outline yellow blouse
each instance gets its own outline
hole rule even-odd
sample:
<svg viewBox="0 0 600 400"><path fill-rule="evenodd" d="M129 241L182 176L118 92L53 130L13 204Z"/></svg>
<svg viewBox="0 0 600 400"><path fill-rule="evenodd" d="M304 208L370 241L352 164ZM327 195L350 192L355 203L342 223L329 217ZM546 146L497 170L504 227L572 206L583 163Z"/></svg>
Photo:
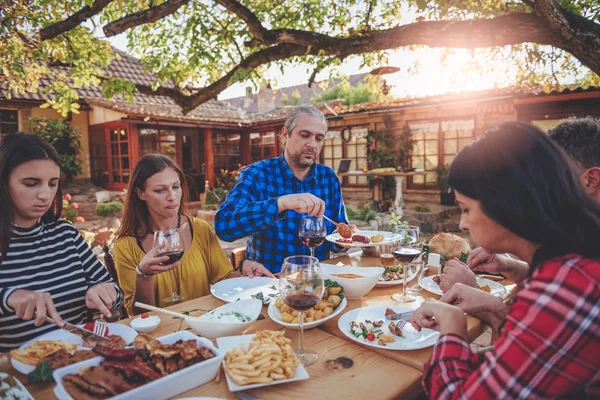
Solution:
<svg viewBox="0 0 600 400"><path fill-rule="evenodd" d="M210 285L224 279L233 271L233 267L221 247L215 234L209 225L204 221L193 218L193 239L190 248L186 250L179 266L174 269L154 276L155 300L158 307L165 307L170 305L162 300L171 297L172 293L178 289L179 294L189 300L210 294ZM146 254L137 243L134 237L126 237L117 240L114 247L115 265L117 271L119 284L125 296L124 304L129 314L133 315L134 292L136 279L136 267Z"/></svg>

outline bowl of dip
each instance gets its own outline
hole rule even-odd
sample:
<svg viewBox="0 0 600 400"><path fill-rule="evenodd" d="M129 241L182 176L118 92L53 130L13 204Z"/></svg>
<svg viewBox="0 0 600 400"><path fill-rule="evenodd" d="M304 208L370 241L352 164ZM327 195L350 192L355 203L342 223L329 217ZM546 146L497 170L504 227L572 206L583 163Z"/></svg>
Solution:
<svg viewBox="0 0 600 400"><path fill-rule="evenodd" d="M160 323L160 318L157 316L151 315L144 313L138 317L130 321L130 326L136 331L142 333L150 333L154 331L158 327Z"/></svg>
<svg viewBox="0 0 600 400"><path fill-rule="evenodd" d="M241 333L247 329L256 321L260 314L262 309L262 301L255 299L248 299L246 300L241 300L226 304L210 311L199 317L190 317L186 318L186 322L193 331L199 335L207 338L213 340L219 337L236 335Z"/></svg>

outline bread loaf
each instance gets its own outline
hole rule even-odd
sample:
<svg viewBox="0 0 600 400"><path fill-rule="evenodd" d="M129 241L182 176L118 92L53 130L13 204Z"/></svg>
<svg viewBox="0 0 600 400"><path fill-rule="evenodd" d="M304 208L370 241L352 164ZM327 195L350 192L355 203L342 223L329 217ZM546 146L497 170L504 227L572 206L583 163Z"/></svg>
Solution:
<svg viewBox="0 0 600 400"><path fill-rule="evenodd" d="M454 234L448 233L439 233L432 238L429 242L431 252L441 254L446 261L455 258L460 258L462 252L468 254L471 250L471 248L468 240Z"/></svg>

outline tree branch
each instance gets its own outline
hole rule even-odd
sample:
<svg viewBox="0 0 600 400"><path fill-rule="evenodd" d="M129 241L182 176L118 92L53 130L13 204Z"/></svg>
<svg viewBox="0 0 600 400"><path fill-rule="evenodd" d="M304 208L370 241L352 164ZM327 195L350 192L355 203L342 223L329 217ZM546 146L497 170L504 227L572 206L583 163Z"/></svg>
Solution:
<svg viewBox="0 0 600 400"><path fill-rule="evenodd" d="M62 21L57 22L47 27L40 30L40 41L52 39L60 35L73 29L89 18L95 15L104 9L109 4L114 0L97 0L90 6L85 6L81 9Z"/></svg>
<svg viewBox="0 0 600 400"><path fill-rule="evenodd" d="M265 28L254 13L242 4L234 0L215 0L215 2L221 5L244 21L248 27L253 37L253 43L255 43L255 47L261 44L269 34L270 31Z"/></svg>
<svg viewBox="0 0 600 400"><path fill-rule="evenodd" d="M174 13L182 6L188 3L190 0L169 0L164 3L126 16L115 21L111 22L104 26L103 30L106 37L109 37L117 35L133 27L144 24L154 22Z"/></svg>

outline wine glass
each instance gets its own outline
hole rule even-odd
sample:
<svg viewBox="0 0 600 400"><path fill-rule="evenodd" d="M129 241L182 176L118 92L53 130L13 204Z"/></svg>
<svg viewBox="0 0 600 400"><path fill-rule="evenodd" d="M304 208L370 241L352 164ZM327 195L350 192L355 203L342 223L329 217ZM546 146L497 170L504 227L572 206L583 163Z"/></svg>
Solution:
<svg viewBox="0 0 600 400"><path fill-rule="evenodd" d="M325 240L326 234L326 227L323 218L319 218L314 216L306 215L302 217L299 232L299 236L304 245L310 248L311 253L311 257L315 257L314 253L316 248L322 244Z"/></svg>
<svg viewBox="0 0 600 400"><path fill-rule="evenodd" d="M418 226L399 226L394 229L394 234L397 240L392 253L397 261L402 265L403 283L403 289L402 293L396 293L392 295L392 299L401 302L411 302L416 300L415 296L407 295L406 290L407 276L410 270L409 264L416 260L421 253L421 247L420 230Z"/></svg>
<svg viewBox="0 0 600 400"><path fill-rule="evenodd" d="M324 292L324 278L320 267L316 258L303 255L298 256L292 256L285 258L281 269L279 285L280 289L280 296L285 304L298 311L299 317L299 344L295 354L304 365L308 365L312 364L318 360L318 354L313 350L305 349L303 345L303 323L305 311L315 306L320 302Z"/></svg>
<svg viewBox="0 0 600 400"><path fill-rule="evenodd" d="M169 230L159 231L154 232L154 242L153 246L156 257L162 257L166 256L170 258L165 264L172 264L180 260L184 254L184 247L183 238L178 228ZM171 303L180 302L186 298L179 295L179 279L175 279L176 288L170 297L163 299L166 302Z"/></svg>

